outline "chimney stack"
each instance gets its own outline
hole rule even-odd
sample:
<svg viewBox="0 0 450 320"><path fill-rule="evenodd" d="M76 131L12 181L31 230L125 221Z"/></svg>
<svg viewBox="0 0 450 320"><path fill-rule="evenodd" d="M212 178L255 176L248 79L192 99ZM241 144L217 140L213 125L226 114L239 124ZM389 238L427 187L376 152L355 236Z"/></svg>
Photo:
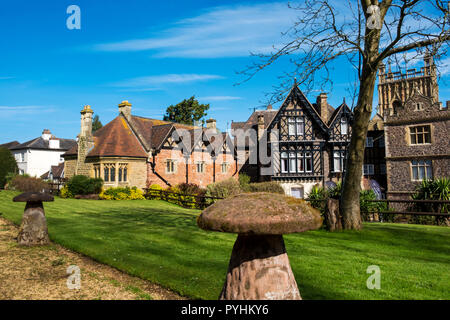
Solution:
<svg viewBox="0 0 450 320"><path fill-rule="evenodd" d="M93 111L89 105L85 105L81 112L81 127L80 136L86 137L90 137L92 134L92 119Z"/></svg>
<svg viewBox="0 0 450 320"><path fill-rule="evenodd" d="M259 141L262 137L264 132L265 126L264 114L262 113L258 115L258 125L257 129L258 139Z"/></svg>
<svg viewBox="0 0 450 320"><path fill-rule="evenodd" d="M273 108L271 104L270 103L267 107L267 110L272 110Z"/></svg>
<svg viewBox="0 0 450 320"><path fill-rule="evenodd" d="M60 147L60 140L56 138L51 138L49 141L49 148L52 149L59 149Z"/></svg>
<svg viewBox="0 0 450 320"><path fill-rule="evenodd" d="M44 129L42 133L42 137L45 141L49 141L52 136L50 130L48 129Z"/></svg>
<svg viewBox="0 0 450 320"><path fill-rule="evenodd" d="M130 118L131 114L131 102L130 104L127 100L123 100L118 106L119 106L119 114L121 113L128 119Z"/></svg>
<svg viewBox="0 0 450 320"><path fill-rule="evenodd" d="M316 102L318 107L319 112L322 119L325 123L328 121L328 111L327 94L325 93L321 93L317 98Z"/></svg>
<svg viewBox="0 0 450 320"><path fill-rule="evenodd" d="M85 161L87 155L89 151L94 145L92 133L92 117L94 112L89 105L86 105L81 112L81 130L78 139L78 150L77 163L75 171L75 175L84 175L89 176L91 168Z"/></svg>
<svg viewBox="0 0 450 320"><path fill-rule="evenodd" d="M206 125L207 129L212 129L216 130L217 129L216 126L216 120L211 118L207 120L206 121Z"/></svg>

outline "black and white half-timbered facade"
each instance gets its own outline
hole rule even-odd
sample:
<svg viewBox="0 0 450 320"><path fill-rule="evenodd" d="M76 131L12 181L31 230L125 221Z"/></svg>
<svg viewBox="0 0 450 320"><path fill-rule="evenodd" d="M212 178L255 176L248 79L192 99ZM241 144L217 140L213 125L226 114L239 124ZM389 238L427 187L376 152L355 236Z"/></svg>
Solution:
<svg viewBox="0 0 450 320"><path fill-rule="evenodd" d="M336 182L342 178L345 167L346 152L350 139L353 116L351 111L344 101L340 106L335 109L328 104L326 94L321 93L313 105L295 84L278 111L274 110L257 111L257 116L252 115L247 122L233 122L232 128L252 127L250 122L258 118L258 123L254 126L258 131L258 149L262 149L262 144L267 144L267 155L271 159L270 164L258 162L258 164L252 166L247 163L242 167L240 172L250 174L253 181L275 181L281 184L286 194L301 198L306 197L314 185L324 186L329 181ZM260 133L264 129L264 134Z"/></svg>

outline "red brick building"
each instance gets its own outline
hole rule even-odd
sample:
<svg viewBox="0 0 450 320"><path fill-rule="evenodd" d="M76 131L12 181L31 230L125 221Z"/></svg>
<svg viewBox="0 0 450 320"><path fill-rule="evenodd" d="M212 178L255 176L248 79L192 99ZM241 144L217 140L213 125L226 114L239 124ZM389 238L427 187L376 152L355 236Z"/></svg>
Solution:
<svg viewBox="0 0 450 320"><path fill-rule="evenodd" d="M194 183L202 187L212 183L233 177L238 178L236 155L228 135L217 131L215 120L211 119L207 120L207 127L197 127L131 115L131 104L124 100L119 106L119 114L116 118L94 133L92 133L92 116L93 112L90 106L85 106L81 113L81 129L77 145L64 154L65 162L65 177L69 178L74 175L80 174L104 179L105 187L120 186L136 186L142 189L154 184L165 187L172 186L182 183Z"/></svg>

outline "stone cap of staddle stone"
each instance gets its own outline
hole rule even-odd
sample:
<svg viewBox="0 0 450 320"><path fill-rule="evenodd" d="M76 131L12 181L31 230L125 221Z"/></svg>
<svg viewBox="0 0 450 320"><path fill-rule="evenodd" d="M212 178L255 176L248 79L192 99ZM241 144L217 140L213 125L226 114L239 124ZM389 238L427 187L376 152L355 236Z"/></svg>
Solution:
<svg viewBox="0 0 450 320"><path fill-rule="evenodd" d="M217 202L204 210L198 218L197 223L200 228L207 230L252 235L277 235L301 232L320 228L323 220L318 210L313 208L303 200L279 194L262 192L260 193L243 193Z"/></svg>
<svg viewBox="0 0 450 320"><path fill-rule="evenodd" d="M34 192L27 192L19 195L13 198L14 203L15 202L49 202L54 201L54 197L52 195L44 193Z"/></svg>

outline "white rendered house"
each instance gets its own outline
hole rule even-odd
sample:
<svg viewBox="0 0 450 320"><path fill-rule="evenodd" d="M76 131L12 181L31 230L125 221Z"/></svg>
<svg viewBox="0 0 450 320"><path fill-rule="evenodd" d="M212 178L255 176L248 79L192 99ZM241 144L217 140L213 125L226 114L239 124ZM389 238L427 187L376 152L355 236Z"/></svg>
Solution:
<svg viewBox="0 0 450 320"><path fill-rule="evenodd" d="M52 166L56 166L65 160L60 156L75 145L76 145L76 141L71 139L63 139L53 136L49 130L45 129L40 137L34 139L10 148L11 152L15 158L19 169L19 174L28 174L31 176L39 177L50 170Z"/></svg>

